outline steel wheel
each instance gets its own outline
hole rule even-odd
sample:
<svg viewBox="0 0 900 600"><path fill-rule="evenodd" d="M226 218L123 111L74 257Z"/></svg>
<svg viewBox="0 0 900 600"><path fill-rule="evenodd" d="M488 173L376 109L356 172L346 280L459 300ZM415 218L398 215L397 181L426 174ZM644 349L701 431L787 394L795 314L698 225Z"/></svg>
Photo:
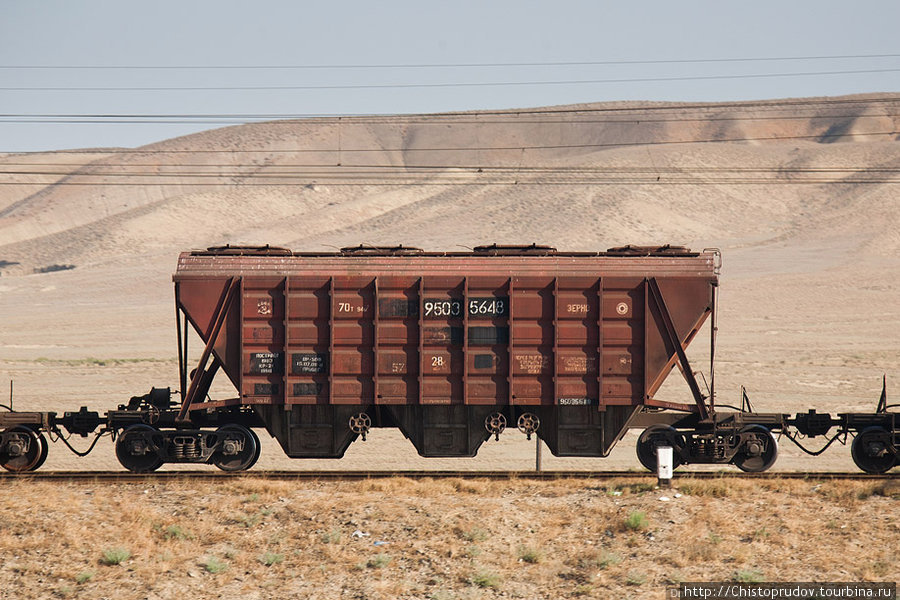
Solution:
<svg viewBox="0 0 900 600"><path fill-rule="evenodd" d="M878 474L890 470L897 462L897 458L891 451L891 434L882 427L872 426L861 431L854 440L851 446L851 455L855 464L864 472Z"/></svg>
<svg viewBox="0 0 900 600"><path fill-rule="evenodd" d="M777 441L769 429L760 425L750 425L739 431L742 438L741 446L732 461L741 470L747 472L761 472L767 470L775 463L778 453Z"/></svg>
<svg viewBox="0 0 900 600"><path fill-rule="evenodd" d="M254 432L238 424L230 424L220 428L215 432L219 438L218 448L210 458L210 462L222 470L227 471L240 471L248 469L255 464L260 454L260 447L259 440Z"/></svg>
<svg viewBox="0 0 900 600"><path fill-rule="evenodd" d="M138 473L145 473L155 471L165 462L160 456L160 451L164 446L164 439L156 428L143 424L135 424L125 429L119 436L116 442L116 455L121 465L130 471Z"/></svg>
<svg viewBox="0 0 900 600"><path fill-rule="evenodd" d="M657 424L649 427L642 432L636 444L636 453L641 464L651 472L657 472L657 448L663 446L669 446L673 448L673 469L681 465L680 454L685 444L683 436L669 425Z"/></svg>
<svg viewBox="0 0 900 600"><path fill-rule="evenodd" d="M17 473L37 470L45 462L48 452L48 444L46 438L40 433L26 426L17 426L9 429L5 433L14 434L12 443L7 445L7 450L0 457L0 466L11 472Z"/></svg>

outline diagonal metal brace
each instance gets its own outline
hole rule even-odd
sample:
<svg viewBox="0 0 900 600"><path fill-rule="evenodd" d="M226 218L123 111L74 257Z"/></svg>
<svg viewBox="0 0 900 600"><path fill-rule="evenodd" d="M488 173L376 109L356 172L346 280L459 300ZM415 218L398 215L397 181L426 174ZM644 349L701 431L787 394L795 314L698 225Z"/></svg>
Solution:
<svg viewBox="0 0 900 600"><path fill-rule="evenodd" d="M710 418L710 409L706 403L690 365L666 304L656 278L648 278L648 289L662 319L664 328L661 332L664 339L673 349L697 406L699 416L702 421Z"/></svg>
<svg viewBox="0 0 900 600"><path fill-rule="evenodd" d="M207 342L202 353L195 375L192 379L176 420L178 422L188 421L187 416L191 406L200 395L201 385L208 378L204 376L206 372L206 366L216 341L223 325L233 298L240 284L240 278L234 276L230 281L225 294L214 315L214 323ZM208 388L208 381L206 387Z"/></svg>

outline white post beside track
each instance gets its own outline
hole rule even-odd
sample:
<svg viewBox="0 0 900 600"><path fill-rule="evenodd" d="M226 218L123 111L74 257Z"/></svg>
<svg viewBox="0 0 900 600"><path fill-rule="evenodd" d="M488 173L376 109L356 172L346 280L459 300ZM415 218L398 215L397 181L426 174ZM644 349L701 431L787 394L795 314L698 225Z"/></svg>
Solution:
<svg viewBox="0 0 900 600"><path fill-rule="evenodd" d="M657 463L658 485L661 487L670 487L673 473L673 448L669 446L659 446L657 449Z"/></svg>

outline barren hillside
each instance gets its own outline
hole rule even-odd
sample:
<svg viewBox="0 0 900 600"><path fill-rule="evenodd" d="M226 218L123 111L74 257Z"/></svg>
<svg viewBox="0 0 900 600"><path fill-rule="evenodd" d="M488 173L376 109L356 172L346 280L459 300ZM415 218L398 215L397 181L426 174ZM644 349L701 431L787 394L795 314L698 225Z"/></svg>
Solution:
<svg viewBox="0 0 900 600"><path fill-rule="evenodd" d="M871 226L897 220L897 205L889 201L890 184L859 183L866 179L884 179L881 169L897 169L895 99L888 96L727 105L590 105L510 112L272 122L224 128L137 148L0 157L0 169L20 173L3 177L18 184L0 187L0 257L21 263L12 273L61 262L82 266L130 253L166 254L186 246L262 241L309 249L325 244L403 241L433 248L497 241L541 240L567 248L592 249L623 240L652 243L664 240L721 244L769 244L787 238L855 237L877 253L897 250L896 234L889 228Z"/></svg>

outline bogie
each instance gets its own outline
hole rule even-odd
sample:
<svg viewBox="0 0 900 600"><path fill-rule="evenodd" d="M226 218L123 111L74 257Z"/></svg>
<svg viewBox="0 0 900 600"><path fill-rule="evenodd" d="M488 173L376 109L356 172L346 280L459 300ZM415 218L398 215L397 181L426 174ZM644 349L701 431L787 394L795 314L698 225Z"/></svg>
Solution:
<svg viewBox="0 0 900 600"><path fill-rule="evenodd" d="M644 467L651 471L657 471L657 448L664 446L673 447L673 468L685 464L733 464L745 472L761 472L771 467L777 458L777 442L769 429L760 424L750 424L738 429L732 426L714 427L680 432L671 426L663 424L656 424L646 428L639 438L636 447L638 459Z"/></svg>
<svg viewBox="0 0 900 600"><path fill-rule="evenodd" d="M238 424L229 424L212 431L176 429L163 430L144 424L135 424L124 429L118 436L116 443L116 455L123 467L131 471L141 473L154 471L167 463L183 463L212 464L226 471L239 471L248 469L254 465L260 456L260 445L258 436L250 429Z"/></svg>

